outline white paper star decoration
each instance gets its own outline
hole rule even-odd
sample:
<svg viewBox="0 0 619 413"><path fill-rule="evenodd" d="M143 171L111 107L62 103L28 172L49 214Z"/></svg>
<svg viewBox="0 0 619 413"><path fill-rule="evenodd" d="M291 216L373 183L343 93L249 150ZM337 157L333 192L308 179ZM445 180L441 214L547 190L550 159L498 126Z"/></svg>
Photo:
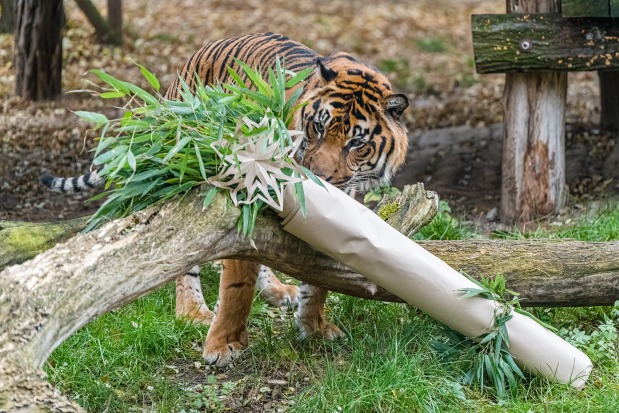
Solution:
<svg viewBox="0 0 619 413"><path fill-rule="evenodd" d="M278 211L283 210L283 192L286 185L297 183L306 179L305 175L293 158L302 138L298 137L292 145L285 145L276 138L276 130L279 126L276 119L265 116L259 123L255 123L245 116L237 126L233 140L220 139L211 145L221 160L222 164L218 174L209 178L209 182L214 186L230 190L230 196L235 206L242 204L251 204L257 200L261 200ZM249 129L249 136L241 131L244 123ZM291 136L300 135L301 131L287 131ZM264 128L263 132L251 134L252 130ZM245 199L239 199L239 194L246 190Z"/></svg>

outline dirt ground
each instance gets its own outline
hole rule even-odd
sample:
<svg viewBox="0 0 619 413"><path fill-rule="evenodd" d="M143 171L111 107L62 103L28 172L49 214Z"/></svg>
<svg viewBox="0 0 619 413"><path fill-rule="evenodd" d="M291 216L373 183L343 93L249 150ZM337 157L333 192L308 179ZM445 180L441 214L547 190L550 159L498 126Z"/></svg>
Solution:
<svg viewBox="0 0 619 413"><path fill-rule="evenodd" d="M64 52L63 91L70 92L55 102L30 103L11 96L14 80L12 69L13 39L11 35L0 35L0 219L33 221L61 219L90 213L97 204L83 202L89 197L84 195L68 197L45 192L38 183L39 174L46 171L67 177L88 171L95 134L71 110L100 110L112 117L122 112L89 95L88 90L96 89L93 76L84 73L91 69L101 69L126 80L137 81L139 73L133 62L143 64L160 77L162 85L167 85L188 57L207 41L248 32L273 31L285 34L325 54L338 50L346 50L387 73L397 88L408 95L412 107L404 113L411 135L411 151L407 166L395 180L397 186L421 180L473 216L482 216L497 206L500 177L501 111L502 75L475 75L470 34L470 14L503 13L503 1L393 0L326 0L270 1L136 0L124 3L125 45L121 48L104 47L96 43L92 29L73 2L66 2L68 23L63 42ZM568 180L574 196L586 197L601 191L618 192L614 181L618 157L614 149L614 137L596 130L599 113L599 93L596 73L570 74L568 106ZM104 13L106 1L95 2Z"/></svg>

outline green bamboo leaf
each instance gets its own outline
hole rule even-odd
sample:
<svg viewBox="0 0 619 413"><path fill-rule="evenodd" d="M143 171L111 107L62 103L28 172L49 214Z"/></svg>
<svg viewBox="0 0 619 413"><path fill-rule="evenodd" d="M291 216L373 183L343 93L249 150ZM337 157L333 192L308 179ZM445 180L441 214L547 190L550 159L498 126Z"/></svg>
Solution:
<svg viewBox="0 0 619 413"><path fill-rule="evenodd" d="M544 322L529 312L520 308L514 308L514 311L518 313L526 316L532 319L547 329L551 331L555 332L559 331L556 328L549 324Z"/></svg>
<svg viewBox="0 0 619 413"><path fill-rule="evenodd" d="M117 176L118 174L124 167L127 163L128 156L125 153L120 159L116 167L112 173L107 175L109 178L113 178Z"/></svg>
<svg viewBox="0 0 619 413"><path fill-rule="evenodd" d="M462 298L467 298L479 296L483 298L489 299L491 300L493 299L492 295L488 292L484 290L478 289L468 288L464 288L466 289L461 289L460 291L464 292Z"/></svg>
<svg viewBox="0 0 619 413"><path fill-rule="evenodd" d="M512 356L508 353L504 356L504 360L509 366L513 372L517 374L520 378L524 380L526 378L521 370L516 364Z"/></svg>
<svg viewBox="0 0 619 413"><path fill-rule="evenodd" d="M190 136L186 136L180 140L177 144L172 147L163 160L164 163L169 161L172 157L182 149L190 142L192 138Z"/></svg>
<svg viewBox="0 0 619 413"><path fill-rule="evenodd" d="M125 86L129 91L149 105L157 107L160 106L159 100L141 88L135 85L126 82L122 82L126 85Z"/></svg>
<svg viewBox="0 0 619 413"><path fill-rule="evenodd" d="M104 82L108 84L113 87L117 91L122 92L128 95L130 91L127 87L127 83L119 80L112 76L102 71L95 69L89 71L94 74L98 77Z"/></svg>
<svg viewBox="0 0 619 413"><path fill-rule="evenodd" d="M186 170L190 152L190 147L188 146L186 146L180 171L180 180L182 181Z"/></svg>
<svg viewBox="0 0 619 413"><path fill-rule="evenodd" d="M130 149L127 153L127 162L129 166L134 173L136 172L137 165L136 164L136 159L134 155Z"/></svg>
<svg viewBox="0 0 619 413"><path fill-rule="evenodd" d="M198 144L194 142L194 147L196 154L198 160L201 177L206 181L208 179L207 177L205 168L201 153Z"/></svg>
<svg viewBox="0 0 619 413"><path fill-rule="evenodd" d="M491 332L481 336L484 338L480 341L479 345L484 344L494 339L497 335L497 333L493 331L494 332Z"/></svg>
<svg viewBox="0 0 619 413"><path fill-rule="evenodd" d="M311 65L310 67L304 69L300 71L289 79L285 84L286 88L291 88L295 86L299 83L305 80L313 70L314 69Z"/></svg>
<svg viewBox="0 0 619 413"><path fill-rule="evenodd" d="M99 94L100 97L104 99L122 98L123 97L127 95L124 92L120 91L110 91L108 92L104 92Z"/></svg>
<svg viewBox="0 0 619 413"><path fill-rule="evenodd" d="M109 122L108 118L104 115L99 113L84 111L77 111L73 112L79 117L88 121L94 123L98 125L102 125L105 124Z"/></svg>
<svg viewBox="0 0 619 413"><path fill-rule="evenodd" d="M324 184L321 179L318 178L312 171L305 167L301 165L300 164L300 168L307 177L313 181L313 182L326 189L325 185Z"/></svg>
<svg viewBox="0 0 619 413"><path fill-rule="evenodd" d="M203 206L203 210L206 210L210 205L219 191L217 188L210 188L204 196Z"/></svg>
<svg viewBox="0 0 619 413"><path fill-rule="evenodd" d="M128 145L121 145L115 147L100 155L93 160L93 164L98 165L104 164L109 162L110 160L126 153L128 149Z"/></svg>
<svg viewBox="0 0 619 413"><path fill-rule="evenodd" d="M295 195L300 205L300 209L303 217L306 217L307 215L306 205L305 198L304 190L303 186L301 182L294 183L295 187Z"/></svg>
<svg viewBox="0 0 619 413"><path fill-rule="evenodd" d="M250 205L246 204L243 204L242 209L242 234L245 238L249 233L249 222L251 215Z"/></svg>
<svg viewBox="0 0 619 413"><path fill-rule="evenodd" d="M246 84L244 82L238 74L233 68L229 67L228 66L227 70L229 74L239 87L247 88Z"/></svg>
<svg viewBox="0 0 619 413"><path fill-rule="evenodd" d="M161 169L152 169L150 170L149 170L137 173L131 178L131 182L136 183L156 177L163 175L167 172L166 171Z"/></svg>
<svg viewBox="0 0 619 413"><path fill-rule="evenodd" d="M144 77L153 88L154 89L158 92L160 88L160 83L156 77L156 76L143 66L139 64L136 65L139 67L140 71Z"/></svg>

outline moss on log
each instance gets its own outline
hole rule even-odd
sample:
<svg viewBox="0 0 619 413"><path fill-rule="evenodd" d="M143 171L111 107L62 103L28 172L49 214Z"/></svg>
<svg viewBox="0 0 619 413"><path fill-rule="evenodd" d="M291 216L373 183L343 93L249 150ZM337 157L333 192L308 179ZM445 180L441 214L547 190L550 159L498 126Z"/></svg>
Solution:
<svg viewBox="0 0 619 413"><path fill-rule="evenodd" d="M73 236L85 227L88 217L59 222L37 223L0 221L0 270L7 266L18 264L30 259L52 247L58 243L64 241Z"/></svg>

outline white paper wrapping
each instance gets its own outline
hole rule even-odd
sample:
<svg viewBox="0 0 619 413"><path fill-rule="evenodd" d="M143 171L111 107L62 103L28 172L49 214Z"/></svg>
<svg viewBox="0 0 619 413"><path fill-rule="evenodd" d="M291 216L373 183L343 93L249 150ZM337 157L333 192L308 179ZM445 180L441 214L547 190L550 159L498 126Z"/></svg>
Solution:
<svg viewBox="0 0 619 413"><path fill-rule="evenodd" d="M374 213L326 182L326 189L309 180L303 182L307 215L304 217L294 196L293 185L289 186L284 195L284 210L279 214L283 219L283 229L337 260L436 319L468 337L475 338L488 331L493 322L495 302L477 297L463 298L462 288L478 288L477 285L386 223ZM514 312L513 317L506 324L510 340L509 351L519 365L530 371L580 389L584 387L592 368L592 363L584 353L529 318Z"/></svg>

